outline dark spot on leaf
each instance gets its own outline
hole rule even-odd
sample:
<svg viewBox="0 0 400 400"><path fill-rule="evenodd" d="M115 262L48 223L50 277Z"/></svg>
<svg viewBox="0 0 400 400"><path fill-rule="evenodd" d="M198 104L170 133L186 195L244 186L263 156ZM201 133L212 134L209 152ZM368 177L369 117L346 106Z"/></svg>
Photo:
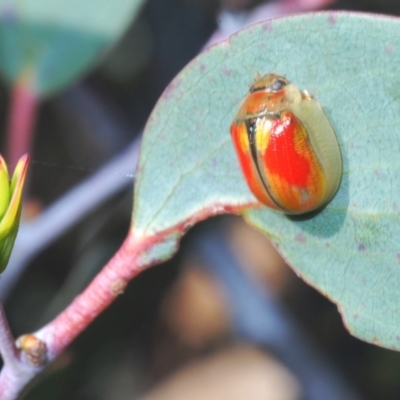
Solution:
<svg viewBox="0 0 400 400"><path fill-rule="evenodd" d="M230 77L232 74L232 70L227 68L223 68L222 72L223 72L224 75Z"/></svg>
<svg viewBox="0 0 400 400"><path fill-rule="evenodd" d="M389 54L392 53L393 49L393 46L391 45L387 45L385 48L385 53Z"/></svg>
<svg viewBox="0 0 400 400"><path fill-rule="evenodd" d="M297 242L304 243L306 242L306 237L303 235L305 234L299 233L297 235L296 233L295 239Z"/></svg>
<svg viewBox="0 0 400 400"><path fill-rule="evenodd" d="M265 31L270 32L272 29L272 25L271 21L268 20L266 21L262 24L262 29Z"/></svg>
<svg viewBox="0 0 400 400"><path fill-rule="evenodd" d="M331 25L335 25L336 23L336 16L332 13L330 13L328 19L328 20L330 24Z"/></svg>

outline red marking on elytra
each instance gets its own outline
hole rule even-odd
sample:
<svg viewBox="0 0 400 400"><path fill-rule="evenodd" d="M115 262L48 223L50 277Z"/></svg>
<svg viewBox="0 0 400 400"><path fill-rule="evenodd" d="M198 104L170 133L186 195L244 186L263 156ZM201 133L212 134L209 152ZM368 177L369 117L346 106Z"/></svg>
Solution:
<svg viewBox="0 0 400 400"><path fill-rule="evenodd" d="M296 119L290 116L290 118L276 120L272 125L268 147L265 154L266 163L270 172L278 175L285 179L288 184L302 188L307 188L308 180L310 173L310 163L303 155L298 153L295 144L295 138L298 127Z"/></svg>
<svg viewBox="0 0 400 400"><path fill-rule="evenodd" d="M238 124L234 122L231 126L231 132L232 138L235 144L235 148L241 167L244 176L251 190L256 197L262 202L267 205L273 206L270 201L268 195L266 194L258 176L255 168L254 170L251 158L251 153L241 145L241 136L247 135L245 124L243 123Z"/></svg>

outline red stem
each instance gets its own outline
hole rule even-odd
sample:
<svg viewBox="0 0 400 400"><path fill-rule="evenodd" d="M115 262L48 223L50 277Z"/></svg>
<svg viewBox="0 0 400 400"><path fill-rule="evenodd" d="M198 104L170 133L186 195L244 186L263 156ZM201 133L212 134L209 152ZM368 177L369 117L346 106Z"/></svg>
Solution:
<svg viewBox="0 0 400 400"><path fill-rule="evenodd" d="M131 229L131 231L119 250L88 286L83 293L76 297L68 307L52 321L34 334L35 338L43 342L47 351L46 361L50 361L58 355L107 307L122 293L128 282L145 268L158 261L143 257L150 248L165 239L169 232L163 232L150 237L136 237ZM0 373L0 400L15 400L19 394L31 379L42 370L45 365L35 366L28 362L22 362L16 357L14 362L7 362ZM18 350L9 348L7 351L11 359L13 358L12 352ZM8 330L4 328L4 335L8 336ZM7 346L13 341L7 341Z"/></svg>
<svg viewBox="0 0 400 400"><path fill-rule="evenodd" d="M21 156L27 153L31 153L32 140L34 123L35 123L38 100L37 96L32 88L31 80L24 75L16 83L12 89L11 98L11 104L9 114L7 137L7 158L8 164L12 171Z"/></svg>
<svg viewBox="0 0 400 400"><path fill-rule="evenodd" d="M166 230L155 233L151 236L136 234L132 228L119 250L98 274L84 291L74 299L72 303L53 320L34 334L39 339L46 343L49 361L58 355L107 307L122 293L127 283L143 270L162 260L151 258L151 249L162 243L176 240L189 226L212 215L219 214L223 212L238 213L245 207L254 206L259 206L258 202L238 206L230 206L215 204L212 210L204 209L183 222Z"/></svg>
<svg viewBox="0 0 400 400"><path fill-rule="evenodd" d="M35 333L35 336L44 341L47 345L49 361L54 358L67 346L107 307L115 300L118 295L122 293L128 282L140 272L144 266L140 262L140 256L145 253L148 248L154 245L155 240L147 238L139 239L134 237L132 231L126 239L119 250L108 263L81 294L75 298L69 306L51 322Z"/></svg>

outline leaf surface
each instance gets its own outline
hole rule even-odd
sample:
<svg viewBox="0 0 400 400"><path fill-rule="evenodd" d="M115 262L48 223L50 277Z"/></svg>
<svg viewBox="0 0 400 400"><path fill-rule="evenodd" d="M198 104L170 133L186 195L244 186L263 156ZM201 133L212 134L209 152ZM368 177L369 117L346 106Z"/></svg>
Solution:
<svg viewBox="0 0 400 400"><path fill-rule="evenodd" d="M167 88L156 107L146 127L138 170L132 229L138 236L173 235L176 241L186 227L203 218L218 213L243 209L246 219L268 235L284 257L301 276L338 305L349 329L356 337L390 348L400 349L400 35L400 21L394 18L350 13L315 13L272 20L254 25L232 36L230 40L208 49L188 65ZM324 210L306 218L292 218L264 208L254 209L254 199L242 177L230 137L229 126L256 73L264 74L273 71L285 76L302 90L307 89L321 103L337 134L342 152L344 172L339 192ZM174 251L171 241L165 248Z"/></svg>

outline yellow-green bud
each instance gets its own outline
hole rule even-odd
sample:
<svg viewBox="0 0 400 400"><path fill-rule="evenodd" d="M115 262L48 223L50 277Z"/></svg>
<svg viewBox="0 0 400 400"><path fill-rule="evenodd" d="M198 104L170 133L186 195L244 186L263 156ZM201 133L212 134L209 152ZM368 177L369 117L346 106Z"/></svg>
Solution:
<svg viewBox="0 0 400 400"><path fill-rule="evenodd" d="M15 169L11 182L9 180L9 176L6 164L0 154L0 272L3 272L7 265L18 230L21 211L23 185L24 185L26 175L29 161L29 156L25 155L20 159Z"/></svg>
<svg viewBox="0 0 400 400"><path fill-rule="evenodd" d="M7 210L10 199L10 187L9 176L7 166L3 158L0 155L0 218L3 218L2 217L6 211Z"/></svg>

